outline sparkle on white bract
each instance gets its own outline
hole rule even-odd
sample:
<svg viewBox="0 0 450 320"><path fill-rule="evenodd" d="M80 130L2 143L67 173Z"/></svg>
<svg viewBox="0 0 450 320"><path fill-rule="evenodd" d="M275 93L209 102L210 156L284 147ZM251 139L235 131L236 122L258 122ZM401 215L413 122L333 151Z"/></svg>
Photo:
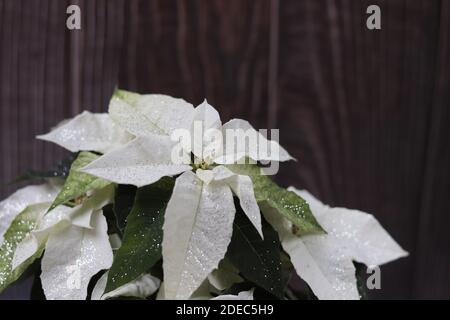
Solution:
<svg viewBox="0 0 450 320"><path fill-rule="evenodd" d="M248 121L237 119L233 119L223 125L222 129L222 133L224 141L223 150L223 155L213 160L217 163L224 164L231 164L236 163L242 159L248 157L256 161L284 161L295 160L291 155L274 140L269 140L262 134L253 128Z"/></svg>
<svg viewBox="0 0 450 320"><path fill-rule="evenodd" d="M52 202L60 190L60 187L52 184L41 184L43 185L32 186L28 186L18 190L9 197L1 202L0 203L0 246L2 243L4 234L16 216L28 206L34 204L48 202Z"/></svg>
<svg viewBox="0 0 450 320"><path fill-rule="evenodd" d="M106 219L100 209L92 214L92 229L87 229L73 225L60 232L50 235L47 241L45 253L42 262L42 272L41 277L42 285L45 295L48 300L82 300L86 299L88 285L91 278L101 270L110 268L113 258L112 250L108 239Z"/></svg>
<svg viewBox="0 0 450 320"><path fill-rule="evenodd" d="M291 187L290 190L299 194L309 203L312 213L327 233L323 235L309 235L298 237L292 233L292 224L267 208L262 208L265 216L278 232L284 249L289 255L298 275L306 281L319 299L360 299L356 284L355 271L352 261L356 261L371 266L378 266L408 255L389 235L372 215L360 211L341 208L331 208L323 204L306 191L299 191Z"/></svg>
<svg viewBox="0 0 450 320"><path fill-rule="evenodd" d="M165 215L163 240L162 244L164 277L164 290L166 299L187 299L197 289L212 270L217 267L219 263L223 258L231 238L235 210L231 191L228 186L213 181L207 185L191 172L184 172L176 181L172 196L168 204Z"/></svg>
<svg viewBox="0 0 450 320"><path fill-rule="evenodd" d="M293 159L276 141L270 141L246 121L236 118L223 125L218 112L206 100L195 108L184 100L160 94L141 95L117 91L110 102L108 114L94 114L86 111L70 120L66 120L49 133L38 137L55 143L73 152L94 151L105 154L80 170L119 184L130 184L140 187L154 183L163 177L181 174L176 180L172 196L166 208L162 246L164 282L158 295L170 299L187 299L208 285L208 277L218 286L222 287L224 282L240 281L234 277L225 280L211 273L224 257L231 238L235 210L233 194L239 198L240 206L258 232L263 237L260 212L250 177L233 173L221 164L233 164L244 158L260 161L285 161ZM305 280L319 299L358 299L353 261L364 263L369 266L384 264L407 254L388 234L373 216L360 211L327 207L307 192L290 189L307 200L315 217L328 234L299 236L293 234L291 223L269 208L263 208L266 218L278 232L284 249L289 255L298 274ZM107 232L107 224L101 208L112 201L113 184L95 192L83 204L73 208L59 206L44 216L42 212L35 212L23 240L17 246L14 257L8 256L12 263L13 270L46 246L42 264L42 285L47 299L85 299L90 278L112 264L113 255ZM0 245L4 234L15 217L29 205L51 201L60 189L49 185L27 187L18 191L0 204ZM104 295L107 278L106 272L97 283L92 295L93 299L105 299L117 296L132 296L144 298L154 293L160 285L160 280L148 274ZM173 153L178 142L171 139L175 130L185 130L189 135L189 148L183 140L182 149L188 153L188 163L174 162ZM240 300L253 299L253 289L234 295L218 296L218 300ZM190 151L194 154L196 172L191 172ZM198 168L199 163L203 167L213 165L209 171Z"/></svg>
<svg viewBox="0 0 450 320"><path fill-rule="evenodd" d="M149 135L138 137L125 145L97 159L80 171L91 174L113 182L124 184L131 184L140 187L154 183L164 176L170 176L178 174L191 169L190 165L180 164L176 164L171 161L171 155L175 143L168 136Z"/></svg>
<svg viewBox="0 0 450 320"><path fill-rule="evenodd" d="M108 152L129 141L132 139L132 135L122 129L113 122L108 114L102 113L96 114L85 111L72 119L63 122L49 133L36 137L39 139L49 141L57 144L73 152L84 151L94 151L104 153Z"/></svg>

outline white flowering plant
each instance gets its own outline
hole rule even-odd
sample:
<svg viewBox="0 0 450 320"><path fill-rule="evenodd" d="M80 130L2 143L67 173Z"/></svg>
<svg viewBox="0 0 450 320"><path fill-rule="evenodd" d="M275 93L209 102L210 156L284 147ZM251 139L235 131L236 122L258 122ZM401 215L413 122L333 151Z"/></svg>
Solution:
<svg viewBox="0 0 450 320"><path fill-rule="evenodd" d="M72 156L60 163L56 169L46 172L32 172L21 178L46 178L45 184L24 187L0 203L0 292L17 280L28 270L35 274L37 287L47 299L118 299L123 297L142 299L297 299L305 297L289 289L290 278L295 273L307 283L311 297L322 299L359 299L355 262L371 266L378 266L407 255L372 216L361 211L327 207L306 191L277 186L260 163L288 161L294 159L274 140L269 140L246 121L235 119L223 124L217 111L205 101L195 108L184 100L157 94L140 94L116 89L110 101L108 113L95 114L84 112L72 119L64 121L50 132L37 138L55 143L72 152Z"/></svg>

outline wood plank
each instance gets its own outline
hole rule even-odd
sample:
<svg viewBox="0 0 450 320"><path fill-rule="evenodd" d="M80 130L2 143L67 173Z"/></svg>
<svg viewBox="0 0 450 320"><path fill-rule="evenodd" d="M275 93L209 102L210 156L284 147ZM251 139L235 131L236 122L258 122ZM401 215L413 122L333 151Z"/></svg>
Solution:
<svg viewBox="0 0 450 320"><path fill-rule="evenodd" d="M442 1L439 23L439 32L437 60L435 65L434 90L430 107L431 112L430 125L427 142L425 171L423 183L417 233L418 241L415 259L413 294L416 299L450 299L450 286L448 285L450 277L450 236L447 229L450 224L450 204L448 198L450 187L450 150L449 146L450 128L448 124L450 120L450 7L449 1Z"/></svg>
<svg viewBox="0 0 450 320"><path fill-rule="evenodd" d="M439 15L439 1L379 1L382 12L382 31L370 31L365 27L366 9L371 1L283 1L280 5L280 56L279 123L282 141L300 162L285 166L281 179L284 183L306 188L330 204L356 208L373 213L401 245L411 253L411 257L382 267L382 293L385 298L410 298L416 256L417 223L420 213L420 201L423 190L423 173L431 104L433 100L434 76L439 21L432 18Z"/></svg>
<svg viewBox="0 0 450 320"><path fill-rule="evenodd" d="M222 112L225 120L231 117L245 117L257 124L266 122L269 42L269 1L187 1L130 1L126 10L128 16L133 18L126 21L123 63L119 83L121 87L142 92L159 92L181 97L197 105L205 98Z"/></svg>

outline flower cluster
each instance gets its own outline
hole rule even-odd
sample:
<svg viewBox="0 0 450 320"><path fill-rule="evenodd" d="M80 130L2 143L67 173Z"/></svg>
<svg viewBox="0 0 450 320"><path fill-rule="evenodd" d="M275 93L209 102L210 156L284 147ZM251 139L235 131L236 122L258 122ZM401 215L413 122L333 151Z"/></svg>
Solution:
<svg viewBox="0 0 450 320"><path fill-rule="evenodd" d="M407 255L371 215L359 211L325 206L307 192L291 188L287 190L274 183L258 163L269 161L276 163L293 159L275 140L269 140L246 121L235 119L223 124L217 111L205 101L195 108L184 100L157 94L142 95L117 89L110 101L109 113L95 114L86 112L63 122L49 133L37 138L55 143L76 154L67 174L57 174L44 185L24 187L0 204L0 291L12 283L40 256L42 289L47 299L108 299L123 296L166 299L251 299L260 295L281 299L293 297L287 295L287 280L293 271L307 282L315 296L321 299L358 299L359 295L356 283L354 261L371 266L377 266ZM89 284L95 275L101 275L92 291L88 292Z"/></svg>

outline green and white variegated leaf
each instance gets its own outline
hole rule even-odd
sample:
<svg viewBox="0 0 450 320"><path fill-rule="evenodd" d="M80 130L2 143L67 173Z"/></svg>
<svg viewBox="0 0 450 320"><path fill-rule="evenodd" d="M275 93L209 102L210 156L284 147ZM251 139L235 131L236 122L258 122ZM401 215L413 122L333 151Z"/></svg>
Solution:
<svg viewBox="0 0 450 320"><path fill-rule="evenodd" d="M165 95L157 94L153 94L141 95L121 90L116 90L110 102L109 113L116 123L129 132L137 136L142 136L151 134L170 135L174 130L181 129L189 129L192 119L194 109L192 105L184 100Z"/></svg>
<svg viewBox="0 0 450 320"><path fill-rule="evenodd" d="M14 254L12 265L14 270L30 257L35 255L45 244L50 234L59 232L72 225L88 229L92 229L91 220L93 212L100 209L112 201L114 189L112 185L99 190L95 191L89 198L85 199L83 203L73 208L62 205L55 208L37 220L35 228L19 243Z"/></svg>
<svg viewBox="0 0 450 320"><path fill-rule="evenodd" d="M278 142L272 140L268 140L265 136L253 128L248 121L237 119L233 119L223 125L222 129L222 133L224 141L224 154L221 156L215 159L215 162L221 164L231 164L236 163L243 158L247 157L257 161L282 161L295 160L285 149L280 146Z"/></svg>
<svg viewBox="0 0 450 320"><path fill-rule="evenodd" d="M13 269L12 264L14 253L18 244L35 228L36 223L45 213L50 205L50 202L46 203L33 204L27 207L17 215L7 230L4 235L4 240L0 247L0 292L1 292L12 283L17 280L26 269L42 252L41 250L21 264L20 267Z"/></svg>
<svg viewBox="0 0 450 320"><path fill-rule="evenodd" d="M138 93L120 89L116 89L113 93L113 97L123 100L126 103L134 106L140 98L141 95Z"/></svg>
<svg viewBox="0 0 450 320"><path fill-rule="evenodd" d="M70 215L73 210L72 208L64 206L59 206L36 220L35 228L17 245L12 262L12 268L13 270L20 267L27 260L35 255L43 249L50 233L53 232L57 232L67 227L71 224Z"/></svg>
<svg viewBox="0 0 450 320"><path fill-rule="evenodd" d="M253 183L254 193L259 206L266 204L275 209L280 214L295 224L301 234L315 234L324 233L324 231L311 212L307 202L298 195L279 186L271 180L269 176L263 174L259 166L251 164L237 164L233 165L227 165L226 167L236 174L245 175L249 176Z"/></svg>
<svg viewBox="0 0 450 320"><path fill-rule="evenodd" d="M118 297L135 297L144 299L149 296L155 293L158 289L161 283L159 279L149 274L142 275L133 281L123 285L116 289L110 292L104 293L106 286L108 277L108 273L104 273L98 281L95 286L92 293L91 300L104 300L113 298Z"/></svg>
<svg viewBox="0 0 450 320"><path fill-rule="evenodd" d="M236 174L224 166L217 166L212 170L214 174L214 179L217 181L223 181L227 183L230 187L235 195L239 198L241 208L255 227L259 234L263 239L263 234L262 230L260 209L256 200L254 192L253 183L249 176Z"/></svg>
<svg viewBox="0 0 450 320"><path fill-rule="evenodd" d="M64 204L76 198L94 190L101 189L110 184L111 182L86 173L79 171L79 170L98 158L99 156L90 152L81 152L72 164L67 178L62 189L54 201L50 209L51 210L59 205Z"/></svg>
<svg viewBox="0 0 450 320"><path fill-rule="evenodd" d="M126 145L107 154L94 161L80 171L120 184L131 184L140 187L154 183L164 176L172 176L191 169L190 165L178 164L172 162L172 153L173 147L176 143L166 136L148 135L137 138Z"/></svg>
<svg viewBox="0 0 450 320"><path fill-rule="evenodd" d="M219 291L222 291L231 287L233 284L242 282L243 280L239 275L239 271L225 258L219 263L219 267L211 272L208 276L208 281L213 287Z"/></svg>
<svg viewBox="0 0 450 320"><path fill-rule="evenodd" d="M345 300L350 300L359 299L359 295L356 284L355 268L352 262L348 257L340 255L339 245L331 241L320 243L310 241L306 238L321 237L325 237L327 235L298 237L292 233L292 223L275 212L273 208L268 207L262 210L266 218L278 232L283 249L289 254L292 263L297 273L302 279L306 281L314 293L319 299L332 300L340 299Z"/></svg>
<svg viewBox="0 0 450 320"><path fill-rule="evenodd" d="M248 291L243 291L238 293L238 295L230 295L232 294L226 295L221 295L216 297L210 300L254 300L253 295L254 289L252 289Z"/></svg>
<svg viewBox="0 0 450 320"><path fill-rule="evenodd" d="M90 279L101 270L109 268L112 264L113 256L107 233L107 222L101 210L98 210L92 214L92 229L88 229L72 225L63 231L50 235L47 241L45 252L42 262L42 270L41 279L42 285L45 295L48 300L84 300L87 295L87 289Z"/></svg>
<svg viewBox="0 0 450 320"><path fill-rule="evenodd" d="M165 299L188 299L201 284L212 270L216 268L225 255L232 233L232 227L235 211L232 194L230 188L224 184L214 181L205 185L193 172L186 172L177 178L172 196L167 206L163 228L164 232L162 245Z"/></svg>
<svg viewBox="0 0 450 320"><path fill-rule="evenodd" d="M18 190L6 199L0 202L0 244L2 244L4 234L9 227L11 223L19 213L23 211L27 206L33 204L53 201L60 189L60 186L49 184L41 184L43 185L28 186Z"/></svg>
<svg viewBox="0 0 450 320"><path fill-rule="evenodd" d="M35 228L19 243L15 251L12 263L13 270L18 267L24 262L41 250L45 245L50 235L62 232L70 226L74 226L88 229L92 229L92 216L94 212L99 210L112 201L113 193L114 189L113 186L108 186L100 190L95 191L92 196L87 199L81 204L73 208L65 206L59 206L37 220Z"/></svg>
<svg viewBox="0 0 450 320"><path fill-rule="evenodd" d="M359 299L353 261L361 262L371 266L383 264L406 255L407 253L403 251L371 215L359 211L342 208L330 208L321 203L307 192L290 189L298 193L308 201L315 216L328 233L321 235L307 235L299 237L292 233L292 223L275 213L272 208L262 208L265 216L278 232L284 249L289 255L298 275L305 280L319 299Z"/></svg>
<svg viewBox="0 0 450 320"><path fill-rule="evenodd" d="M49 133L37 136L38 139L53 142L73 152L84 151L94 151L102 153L106 153L131 140L132 136L114 123L107 113L96 114L85 111L72 119L64 121Z"/></svg>

